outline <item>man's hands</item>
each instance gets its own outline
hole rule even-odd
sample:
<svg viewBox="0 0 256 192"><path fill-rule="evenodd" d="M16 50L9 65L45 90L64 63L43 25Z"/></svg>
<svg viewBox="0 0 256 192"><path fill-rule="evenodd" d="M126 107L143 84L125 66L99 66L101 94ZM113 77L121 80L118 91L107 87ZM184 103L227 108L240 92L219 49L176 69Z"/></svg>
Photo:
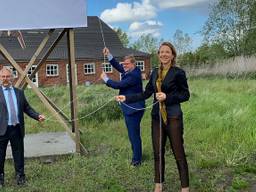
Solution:
<svg viewBox="0 0 256 192"><path fill-rule="evenodd" d="M119 96L115 96L115 100L118 102L124 102L126 99L127 98L123 95L117 95Z"/></svg>
<svg viewBox="0 0 256 192"><path fill-rule="evenodd" d="M156 99L160 102L167 100L166 99L166 94L162 92L158 92L157 94L156 92ZM117 95L119 96L115 96L115 100L118 102L124 102L126 100L126 96L122 95Z"/></svg>
<svg viewBox="0 0 256 192"><path fill-rule="evenodd" d="M101 79L103 80L107 78L108 78L108 77L105 72L102 72L100 76Z"/></svg>
<svg viewBox="0 0 256 192"><path fill-rule="evenodd" d="M108 48L106 46L103 50L103 55L106 56L110 54L110 52Z"/></svg>
<svg viewBox="0 0 256 192"><path fill-rule="evenodd" d="M38 121L41 122L45 120L45 116L40 114L38 117Z"/></svg>

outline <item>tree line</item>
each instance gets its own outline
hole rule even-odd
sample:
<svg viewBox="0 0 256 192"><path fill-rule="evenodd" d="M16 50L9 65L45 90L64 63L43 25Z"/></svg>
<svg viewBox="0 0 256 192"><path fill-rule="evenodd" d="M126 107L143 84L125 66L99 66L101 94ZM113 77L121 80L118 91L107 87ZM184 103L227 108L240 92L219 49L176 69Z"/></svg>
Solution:
<svg viewBox="0 0 256 192"><path fill-rule="evenodd" d="M238 56L251 56L256 54L256 0L216 0L211 6L210 13L208 18L200 32L204 39L198 49L192 50L192 38L181 30L177 29L170 41L175 45L178 55L177 61L179 65L192 65L211 64L216 62L216 61ZM119 28L116 31L121 41L125 47L129 47L138 50L151 54L151 62L152 66L157 65L157 51L158 45L165 39L159 39L154 37L150 34L142 35L139 39L132 43L131 44L128 35Z"/></svg>

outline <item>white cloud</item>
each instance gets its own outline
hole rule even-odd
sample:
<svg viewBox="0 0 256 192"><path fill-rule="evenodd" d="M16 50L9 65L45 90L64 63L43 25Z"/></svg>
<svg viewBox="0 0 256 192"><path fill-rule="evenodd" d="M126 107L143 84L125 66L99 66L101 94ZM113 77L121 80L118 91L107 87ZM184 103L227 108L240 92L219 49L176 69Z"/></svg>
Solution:
<svg viewBox="0 0 256 192"><path fill-rule="evenodd" d="M159 37L160 35L160 30L163 25L161 22L157 21L149 20L150 21L140 22L134 22L129 26L128 35L134 38L137 38L141 36L141 35L145 35L150 34L154 37Z"/></svg>
<svg viewBox="0 0 256 192"><path fill-rule="evenodd" d="M208 3L211 1L207 0L149 0L151 4L156 6L162 9L175 8L180 7L184 7L193 6L200 3Z"/></svg>
<svg viewBox="0 0 256 192"><path fill-rule="evenodd" d="M108 23L122 22L140 20L144 20L151 19L155 17L156 17L156 8L150 4L150 0L142 0L142 2L141 3L137 2L133 2L132 4L128 3L118 3L116 7L112 9L107 9L102 12L100 16L101 19Z"/></svg>

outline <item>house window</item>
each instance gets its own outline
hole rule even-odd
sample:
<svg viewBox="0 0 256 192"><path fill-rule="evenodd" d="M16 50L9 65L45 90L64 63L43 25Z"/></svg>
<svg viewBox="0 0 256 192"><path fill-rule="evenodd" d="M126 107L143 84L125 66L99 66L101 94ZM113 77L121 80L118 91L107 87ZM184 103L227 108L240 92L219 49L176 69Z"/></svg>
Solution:
<svg viewBox="0 0 256 192"><path fill-rule="evenodd" d="M46 76L58 76L59 74L58 64L47 64L46 67Z"/></svg>
<svg viewBox="0 0 256 192"><path fill-rule="evenodd" d="M144 61L136 61L136 66L142 71L146 70L145 69Z"/></svg>
<svg viewBox="0 0 256 192"><path fill-rule="evenodd" d="M38 87L38 73L35 73L34 77L31 79L34 84ZM30 76L36 68L37 66L36 65L32 65L30 69L28 71L27 76ZM32 88L30 86L27 87Z"/></svg>
<svg viewBox="0 0 256 192"><path fill-rule="evenodd" d="M103 68L103 71L106 73L112 73L112 67L110 63L104 63L102 64Z"/></svg>
<svg viewBox="0 0 256 192"><path fill-rule="evenodd" d="M18 74L17 70L13 67L11 66L7 66L12 72L14 78L18 78Z"/></svg>
<svg viewBox="0 0 256 192"><path fill-rule="evenodd" d="M84 64L84 74L95 74L95 64L93 63L88 63Z"/></svg>

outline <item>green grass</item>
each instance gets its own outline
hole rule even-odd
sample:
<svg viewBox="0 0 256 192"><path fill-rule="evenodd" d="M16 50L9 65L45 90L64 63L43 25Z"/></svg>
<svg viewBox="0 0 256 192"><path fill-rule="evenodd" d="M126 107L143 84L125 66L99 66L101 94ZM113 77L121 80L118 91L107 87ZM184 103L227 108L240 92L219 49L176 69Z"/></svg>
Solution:
<svg viewBox="0 0 256 192"><path fill-rule="evenodd" d="M185 132L185 145L190 171L191 192L229 192L252 191L251 186L256 185L256 133L255 129L256 121L256 80L250 79L236 79L197 78L189 80L191 95L190 101L183 104ZM111 192L147 192L153 190L153 159L151 142L150 117L150 110L147 110L142 120L143 162L142 166L136 169L129 166L131 155L130 145L128 141L127 132L123 119L119 116L120 112L116 102L110 102L106 107L94 114L92 118L83 118L79 123L82 132L81 139L89 152L89 156L82 156L74 155L66 157L60 157L50 164L45 164L39 160L26 160L26 172L28 179L28 185L21 188L16 187L13 180L13 163L9 161L6 164L6 187L4 191L30 191L39 192L47 191L60 192L65 191L92 192L96 191ZM78 87L78 111L81 118L111 99L118 92L102 85L86 87ZM31 90L27 90L26 95L31 104L39 111L43 112L50 119L42 124L26 118L27 133L32 133L46 131L64 131L61 125L55 121ZM164 187L166 192L177 192L180 188L176 165L168 145L167 147L166 162L166 181ZM68 87L53 88L55 89L46 88L42 89L65 113L69 115L68 102ZM110 116L116 116L110 121L103 121Z"/></svg>

